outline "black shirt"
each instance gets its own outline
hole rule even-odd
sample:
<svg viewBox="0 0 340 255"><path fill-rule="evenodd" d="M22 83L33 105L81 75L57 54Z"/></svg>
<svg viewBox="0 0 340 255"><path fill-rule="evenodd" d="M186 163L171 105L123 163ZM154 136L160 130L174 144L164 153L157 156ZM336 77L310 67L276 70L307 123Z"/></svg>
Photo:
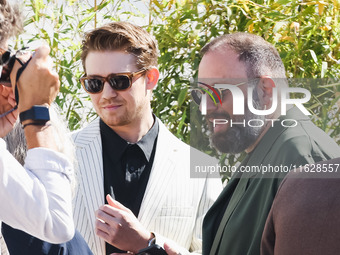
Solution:
<svg viewBox="0 0 340 255"><path fill-rule="evenodd" d="M117 134L100 119L100 130L102 142L104 177L104 195L109 194L126 207L130 209L137 218L148 181L154 158L156 145L159 129L159 125L154 115L155 121L150 130L137 143L133 144L126 141ZM106 243L106 254L110 254L114 252L119 252L120 250Z"/></svg>

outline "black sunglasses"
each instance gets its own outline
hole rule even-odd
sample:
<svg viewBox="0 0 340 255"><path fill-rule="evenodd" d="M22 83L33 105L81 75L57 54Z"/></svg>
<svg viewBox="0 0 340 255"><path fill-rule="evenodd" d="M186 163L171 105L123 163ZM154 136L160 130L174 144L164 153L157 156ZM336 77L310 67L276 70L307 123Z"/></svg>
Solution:
<svg viewBox="0 0 340 255"><path fill-rule="evenodd" d="M96 76L97 75L84 76L80 78L80 81L82 85L86 92L93 94L99 93L102 92L102 91L104 87L104 83L107 82L112 88L113 89L119 91L125 90L131 87L132 83L132 78L137 75L140 74L144 74L147 70L148 69L144 69L134 72L118 73L114 73L110 74L106 77Z"/></svg>
<svg viewBox="0 0 340 255"><path fill-rule="evenodd" d="M193 88L191 91L191 95L194 102L198 105L200 105L202 100L202 96L207 93L214 102L216 104L220 103L221 104L222 104L223 98L223 93L225 90L229 90L230 89L216 88L214 87L202 82L196 82L203 87L197 88ZM237 84L233 85L234 86L238 87L239 86L250 82L256 79L258 78L256 78L254 79Z"/></svg>

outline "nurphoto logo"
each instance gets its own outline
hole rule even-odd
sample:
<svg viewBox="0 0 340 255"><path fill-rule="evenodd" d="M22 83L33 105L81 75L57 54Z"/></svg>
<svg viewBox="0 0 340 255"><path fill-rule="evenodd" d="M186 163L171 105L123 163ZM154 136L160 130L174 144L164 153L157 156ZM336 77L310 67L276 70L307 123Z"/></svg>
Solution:
<svg viewBox="0 0 340 255"><path fill-rule="evenodd" d="M215 98L218 98L221 105L222 103L220 96L215 89L229 90L231 92L233 99L233 115L244 115L244 111L245 101L244 97L243 92L237 85L223 84L217 84L213 87L206 84L200 83L201 85L206 86L212 91L212 93L206 89L202 87L198 88L207 93L202 93L202 97L201 110L202 115L206 115L207 111L207 94L211 97L215 104L217 103ZM303 105L303 104L308 102L311 98L311 94L309 90L302 88L287 87L283 88L280 88L281 104L281 115L286 115L287 109L287 104L295 105L306 115L311 115L308 111ZM247 101L247 106L251 113L258 115L268 115L273 113L277 109L278 103L278 88L274 87L273 89L272 105L270 109L260 110L254 108L253 104L253 100L252 96L248 96ZM304 94L304 98L290 98L290 93L299 93ZM249 85L248 90L248 95L253 95L253 87Z"/></svg>
<svg viewBox="0 0 340 255"><path fill-rule="evenodd" d="M207 99L209 95L211 101L216 105L223 105L222 93L227 90L230 92L233 100L233 115L245 115L245 105L247 106L249 111L256 116L264 116L269 115L275 112L279 105L280 109L280 115L286 115L287 111L287 105L295 105L304 115L310 115L309 111L305 108L303 104L309 101L311 97L311 93L307 89L295 87L276 87L272 88L272 96L271 107L268 109L256 109L254 106L253 96L249 96L245 99L243 92L239 87L239 86L248 82L243 82L235 85L227 84L216 84L212 86L202 82L197 82L200 86L194 89L195 93L192 93L193 99L196 103L200 105L200 110L202 115L207 115ZM232 119L212 119L213 127L220 125L230 124L230 126L239 125L253 127L261 127L269 122L273 128L275 122L280 121L279 119L272 119L267 118L263 119L246 119L237 122ZM296 120L292 119L286 119L281 121L281 125L285 127L294 127L298 124ZM248 95L253 95L254 86L248 86L247 91ZM301 94L301 98L292 98L290 97L292 93L297 94Z"/></svg>

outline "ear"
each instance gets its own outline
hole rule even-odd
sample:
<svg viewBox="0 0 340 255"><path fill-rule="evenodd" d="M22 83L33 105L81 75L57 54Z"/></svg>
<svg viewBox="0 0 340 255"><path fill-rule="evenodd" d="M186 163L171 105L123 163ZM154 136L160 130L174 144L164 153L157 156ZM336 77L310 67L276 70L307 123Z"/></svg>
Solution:
<svg viewBox="0 0 340 255"><path fill-rule="evenodd" d="M159 72L157 68L154 67L150 69L146 72L146 89L148 90L152 90L156 87L159 77Z"/></svg>
<svg viewBox="0 0 340 255"><path fill-rule="evenodd" d="M261 105L266 106L267 110L268 109L271 107L273 94L273 88L277 87L276 86L275 83L272 79L271 77L266 75L267 76L261 76L257 86L257 91L258 95Z"/></svg>

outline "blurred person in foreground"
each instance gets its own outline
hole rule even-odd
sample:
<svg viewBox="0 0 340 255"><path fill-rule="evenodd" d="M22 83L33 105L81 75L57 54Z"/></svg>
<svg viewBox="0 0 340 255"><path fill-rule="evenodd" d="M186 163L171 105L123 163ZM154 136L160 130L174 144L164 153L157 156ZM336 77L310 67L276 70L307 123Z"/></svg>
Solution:
<svg viewBox="0 0 340 255"><path fill-rule="evenodd" d="M199 104L202 114L206 106L206 118L211 128L211 139L213 146L221 152L235 154L246 152L246 156L238 167L219 197L206 214L203 225L203 254L222 255L260 254L261 239L265 223L274 198L281 182L288 172L298 166L338 157L340 156L340 147L325 132L315 126L308 117L308 112L299 100L291 100L297 104L286 106L281 96L287 96L286 91L288 84L285 74L285 69L279 54L274 47L259 36L247 33L235 33L217 37L202 48L201 52L203 56L199 65L198 76L198 84L200 88L215 90L221 99L221 103L214 103L210 97L206 97L206 104L201 99L207 94L202 94L197 90L193 90L193 98Z"/></svg>
<svg viewBox="0 0 340 255"><path fill-rule="evenodd" d="M152 112L150 102L153 90L157 85L159 74L157 67L158 57L157 43L153 36L140 27L127 22L113 22L88 32L83 40L81 57L85 73L81 80L84 89L88 92L95 110L99 117L86 127L73 134L79 168L79 190L76 196L74 213L76 226L88 243L94 254L101 255L127 251L134 253L155 243L162 246L164 242L173 241L183 255L192 252L200 253L202 242L202 219L222 189L221 179L217 178L190 178L190 147L174 136ZM201 153L200 157L211 158Z"/></svg>
<svg viewBox="0 0 340 255"><path fill-rule="evenodd" d="M279 188L268 216L264 229L261 244L261 255L288 255L292 254L325 255L329 255L338 254L340 249L339 237L340 233L340 219L339 215L340 209L340 158L320 162L305 166L295 171L290 172L282 182Z"/></svg>
<svg viewBox="0 0 340 255"><path fill-rule="evenodd" d="M86 243L77 230L74 236L69 242L58 244L54 244L43 241L26 233L25 232L11 227L5 223L2 223L1 231L6 243L2 243L2 248L7 246L10 255L19 255L23 254L28 255L94 255L89 249ZM50 108L51 123L55 128L54 136L59 151L68 157L71 163L75 164L74 146L70 136L69 129L68 131L66 121L61 118L62 114L59 108L56 104L52 104ZM21 125L19 121L17 121L13 129L4 139L7 145L9 151L23 166L27 150L25 135ZM4 249L2 255L9 254ZM74 186L73 182L72 189Z"/></svg>
<svg viewBox="0 0 340 255"><path fill-rule="evenodd" d="M46 45L36 50L34 55L22 73L17 76L17 71L30 58L28 54L20 55L20 61L16 60L10 76L11 83L4 81L0 82L0 197L1 204L0 215L0 221L4 222L14 228L22 230L41 239L54 243L61 243L70 240L74 234L74 226L72 214L71 193L70 181L73 175L73 167L65 155L59 152L53 135L54 127L50 125L48 108L55 98L59 90L60 83L57 74L52 71L52 62L49 56L49 49ZM1 75L3 80L5 74L4 63L8 54L8 39L19 32L22 28L21 17L17 6L11 6L6 0L0 0L0 39ZM6 148L6 144L2 138L11 131L20 113L28 148L24 167L14 158ZM15 99L14 93L17 88L17 95Z"/></svg>

